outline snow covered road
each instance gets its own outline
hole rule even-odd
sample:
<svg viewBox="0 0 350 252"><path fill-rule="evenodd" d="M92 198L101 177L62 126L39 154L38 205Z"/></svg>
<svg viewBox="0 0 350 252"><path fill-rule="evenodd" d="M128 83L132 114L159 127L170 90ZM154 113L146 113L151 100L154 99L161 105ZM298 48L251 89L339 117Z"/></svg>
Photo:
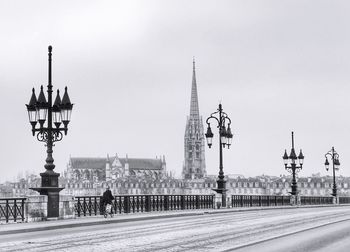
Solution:
<svg viewBox="0 0 350 252"><path fill-rule="evenodd" d="M327 230L338 230L338 235L350 241L350 206L342 206L339 207L296 208L260 210L201 215L188 217L180 217L148 220L80 227L7 235L0 235L0 251L150 251L235 251L274 251L272 248L284 247L275 251L314 251L310 250L295 249L299 241L307 246L318 243L317 251L328 246L332 241L340 243L337 246L341 249L344 243L336 239L325 239L323 235L329 236L330 234ZM316 232L312 230L322 230ZM332 249L327 251L336 251ZM289 243L285 242L290 239Z"/></svg>

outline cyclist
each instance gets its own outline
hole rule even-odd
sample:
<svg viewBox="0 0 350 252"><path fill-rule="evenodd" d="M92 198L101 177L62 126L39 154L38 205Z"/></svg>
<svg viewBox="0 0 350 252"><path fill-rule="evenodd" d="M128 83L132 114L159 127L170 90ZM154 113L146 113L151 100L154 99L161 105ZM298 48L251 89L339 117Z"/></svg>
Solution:
<svg viewBox="0 0 350 252"><path fill-rule="evenodd" d="M108 212L112 218L113 217L112 206L112 201L114 198L110 190L110 188L111 187L107 186L106 190L103 194L102 199L104 210L104 217L107 218Z"/></svg>

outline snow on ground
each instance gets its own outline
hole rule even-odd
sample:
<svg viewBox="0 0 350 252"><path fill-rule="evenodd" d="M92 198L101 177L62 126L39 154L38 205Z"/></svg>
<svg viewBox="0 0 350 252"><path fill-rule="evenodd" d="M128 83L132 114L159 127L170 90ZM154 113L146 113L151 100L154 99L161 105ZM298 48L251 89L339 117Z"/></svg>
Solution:
<svg viewBox="0 0 350 252"><path fill-rule="evenodd" d="M181 217L120 223L55 230L49 230L24 234L0 236L0 251L90 251L195 251L220 251L288 234L338 221L350 219L350 207L342 207L306 208L247 211L215 214L209 214L187 217Z"/></svg>

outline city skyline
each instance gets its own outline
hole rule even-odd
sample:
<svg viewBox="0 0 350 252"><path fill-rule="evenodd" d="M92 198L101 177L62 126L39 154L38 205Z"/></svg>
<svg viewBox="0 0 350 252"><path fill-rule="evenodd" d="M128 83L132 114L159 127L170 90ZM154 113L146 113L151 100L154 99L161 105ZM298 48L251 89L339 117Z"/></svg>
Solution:
<svg viewBox="0 0 350 252"><path fill-rule="evenodd" d="M37 173L43 172L46 155L44 144L33 138L25 106L29 101L32 87L38 92L41 85L47 86L47 46L53 45L53 88L62 90L66 85L74 107L67 136L54 147L55 171L63 173L70 156L103 157L108 153L149 159L165 154L168 170L175 172L176 177L181 177L183 158L183 141L186 118L190 110L192 70L192 56L196 58L196 74L201 116L204 121L220 102L232 120L233 139L231 148L224 150L224 174L241 174L245 176L290 174L285 171L282 158L285 148L289 153L291 146L291 130L295 133L295 150L302 149L305 156L304 166L299 175L306 176L319 172L323 175L331 175L324 167L325 154L334 146L339 153L341 166L337 175L350 176L349 163L350 141L347 95L350 91L349 50L350 35L347 28L350 18L345 11L350 4L342 2L312 1L303 3L272 1L263 2L223 1L216 3L208 1L78 1L74 2L64 1L49 4L44 1L29 3L25 1L2 1L0 5L0 25L4 36L0 43L0 53L3 59L0 64L0 80L1 94L0 105L3 109L1 129L0 160L2 165L0 183L13 178L27 170ZM218 145L215 141L210 152L206 146L206 170L209 175L218 175ZM213 141L219 140L215 131Z"/></svg>

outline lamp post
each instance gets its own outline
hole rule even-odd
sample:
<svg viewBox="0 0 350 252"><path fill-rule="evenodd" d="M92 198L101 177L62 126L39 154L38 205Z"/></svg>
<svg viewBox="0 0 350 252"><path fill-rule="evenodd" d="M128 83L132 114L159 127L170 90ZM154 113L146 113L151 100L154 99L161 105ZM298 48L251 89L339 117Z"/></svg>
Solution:
<svg viewBox="0 0 350 252"><path fill-rule="evenodd" d="M333 167L333 181L332 196L337 197L337 187L335 177L335 170L339 170L340 163L339 160L339 155L335 150L333 146L332 149L328 152L325 154L326 162L325 160L325 165L327 172L329 169L329 162L327 156L330 156L331 161L332 159Z"/></svg>
<svg viewBox="0 0 350 252"><path fill-rule="evenodd" d="M46 143L47 151L47 155L45 167L46 171L40 174L41 178L41 187L29 189L37 191L42 195L48 195L48 208L47 217L59 217L59 193L63 188L58 188L58 178L60 174L53 171L55 167L53 156L52 157L54 143L62 140L63 136L62 131L66 136L68 129L68 125L70 121L71 113L73 105L70 101L66 86L62 100L61 101L59 90L57 90L57 95L53 105L52 102L52 46L48 46L48 83L47 90L48 98L47 101L43 90L43 86L41 86L38 98L36 98L34 87L32 90L32 95L29 104L26 104L30 123L32 126L32 134L36 137L38 141ZM64 127L60 127L62 123Z"/></svg>
<svg viewBox="0 0 350 252"><path fill-rule="evenodd" d="M292 187L291 185L292 190L290 193L295 196L297 195L297 190L296 173L297 173L302 169L304 158L304 156L301 149L298 156L296 155L294 147L294 132L292 132L292 146L291 151L289 157L286 150L283 156L284 163L285 167L286 170L292 174ZM298 160L299 165L298 167L297 162Z"/></svg>
<svg viewBox="0 0 350 252"><path fill-rule="evenodd" d="M218 124L217 128L219 129L219 173L217 183L217 189L212 189L222 195L222 206L226 208L226 182L224 178L223 165L223 153L222 148L226 148L224 147L227 146L228 150L232 142L233 135L230 127L231 121L225 112L223 112L221 103L219 104L219 108L207 118L206 122L208 126L206 136L208 146L211 148L212 144L212 140L214 135L212 132L209 121L212 119L216 120ZM227 123L227 130L226 127L226 121Z"/></svg>

